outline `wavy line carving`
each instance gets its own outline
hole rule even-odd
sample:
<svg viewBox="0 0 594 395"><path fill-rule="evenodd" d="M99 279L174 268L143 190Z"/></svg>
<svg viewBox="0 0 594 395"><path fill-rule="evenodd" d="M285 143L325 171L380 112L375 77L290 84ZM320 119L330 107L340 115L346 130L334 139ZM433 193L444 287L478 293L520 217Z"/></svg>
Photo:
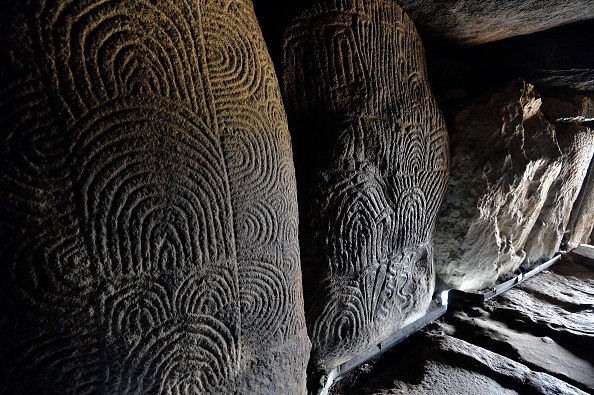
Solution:
<svg viewBox="0 0 594 395"><path fill-rule="evenodd" d="M0 36L15 38L0 48L0 193L2 213L0 259L0 393L133 393L188 394L248 392L304 393L305 366L310 345L305 328L301 282L295 176L287 124L278 83L249 0L177 0L103 0L7 1L3 6Z"/></svg>
<svg viewBox="0 0 594 395"><path fill-rule="evenodd" d="M432 247L435 217L444 195L449 168L447 133L444 120L430 91L422 44L411 21L395 3L387 0L329 0L296 18L285 34L284 84L289 117L294 134L297 172L300 177L301 229L306 290L306 309L315 357L327 368L332 368L388 336L424 313L430 302L434 285Z"/></svg>

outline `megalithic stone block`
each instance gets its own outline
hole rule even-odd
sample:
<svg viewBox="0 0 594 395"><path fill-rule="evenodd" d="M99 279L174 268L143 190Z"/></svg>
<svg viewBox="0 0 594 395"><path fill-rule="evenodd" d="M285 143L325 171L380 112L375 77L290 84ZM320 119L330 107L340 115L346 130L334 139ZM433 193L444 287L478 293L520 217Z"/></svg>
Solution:
<svg viewBox="0 0 594 395"><path fill-rule="evenodd" d="M308 327L313 346L313 363L325 370L338 365L423 315L432 298L434 279L432 242L435 217L445 192L449 168L448 138L444 120L430 91L427 76L423 46L412 22L395 2L370 0L336 0L318 5L296 18L286 32L284 42L284 84L289 122L295 150L300 208L302 258Z"/></svg>
<svg viewBox="0 0 594 395"><path fill-rule="evenodd" d="M574 248L583 243L594 243L594 239L588 236L591 232L594 236L594 158L592 156L587 173L578 196L573 205L567 229L567 243L569 248Z"/></svg>
<svg viewBox="0 0 594 395"><path fill-rule="evenodd" d="M4 1L1 12L0 78L0 150L1 213L0 236L0 392L7 394L116 394L303 393L310 345L305 328L298 239L297 198L290 140L280 90L250 0L200 1L99 0L23 1Z"/></svg>
<svg viewBox="0 0 594 395"><path fill-rule="evenodd" d="M563 157L557 141L555 127L546 120L540 108L542 101L533 86L520 78L485 93L460 107L454 117L451 126L452 168L449 189L438 217L435 241L436 249L436 274L446 287L469 291L480 290L494 285L514 273L526 258L526 243L549 196L551 187L558 178L563 164Z"/></svg>
<svg viewBox="0 0 594 395"><path fill-rule="evenodd" d="M589 164L594 152L594 134L590 128L577 124L556 124L556 131L557 141L562 153L562 165L558 176L549 189L548 195L536 221L526 241L525 248L527 261L533 262L552 257L559 248L569 222L572 208L577 198L587 173Z"/></svg>

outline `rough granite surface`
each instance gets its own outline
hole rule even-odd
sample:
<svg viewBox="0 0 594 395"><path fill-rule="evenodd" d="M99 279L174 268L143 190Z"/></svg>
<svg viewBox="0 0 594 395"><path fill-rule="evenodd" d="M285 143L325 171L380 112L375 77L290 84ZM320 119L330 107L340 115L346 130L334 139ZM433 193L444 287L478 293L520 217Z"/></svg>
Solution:
<svg viewBox="0 0 594 395"><path fill-rule="evenodd" d="M27 1L4 1L0 10L0 303L0 394L106 394L305 393L305 369L310 348L305 326L298 240L297 198L290 138L278 84L250 0L150 1L146 0Z"/></svg>
<svg viewBox="0 0 594 395"><path fill-rule="evenodd" d="M479 290L495 284L500 277L508 275L517 269L527 256L524 247L546 201L552 184L557 180L562 167L562 155L556 138L554 126L546 120L540 110L541 100L533 86L520 79L487 93L463 106L454 116L451 136L452 152L452 168L448 191L437 220L435 240L436 252L436 273L445 288L455 288L463 290Z"/></svg>
<svg viewBox="0 0 594 395"><path fill-rule="evenodd" d="M548 196L534 225L528 237L524 248L527 261L532 262L551 258L560 248L561 242L566 234L566 230L570 219L571 211L581 189L592 157L594 153L594 132L591 128L574 123L567 125L557 124L556 131L557 140L563 154L561 171L549 189Z"/></svg>
<svg viewBox="0 0 594 395"><path fill-rule="evenodd" d="M337 0L322 3L295 19L285 34L284 84L289 122L294 143L300 209L301 241L308 329L312 340L313 364L324 369L329 369L349 359L424 314L432 298L434 283L433 256L433 234L435 217L445 191L449 169L448 139L445 124L429 86L422 43L411 20L393 0Z"/></svg>
<svg viewBox="0 0 594 395"><path fill-rule="evenodd" d="M567 243L570 248L574 248L580 244L585 243L592 243L592 238L594 235L594 155L591 160L587 174L579 194L573 206L567 229Z"/></svg>
<svg viewBox="0 0 594 395"><path fill-rule="evenodd" d="M370 394L424 394L428 395L459 394L503 395L508 394L592 394L594 389L594 254L582 251L578 254L570 254L547 270L499 296L479 306L467 305L457 306L441 319L334 385L330 392L335 395Z"/></svg>

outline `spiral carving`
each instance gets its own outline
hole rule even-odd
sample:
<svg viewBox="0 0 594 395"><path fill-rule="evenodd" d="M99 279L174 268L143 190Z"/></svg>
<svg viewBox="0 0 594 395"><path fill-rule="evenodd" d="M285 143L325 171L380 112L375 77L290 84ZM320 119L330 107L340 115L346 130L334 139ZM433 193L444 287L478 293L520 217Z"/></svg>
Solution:
<svg viewBox="0 0 594 395"><path fill-rule="evenodd" d="M311 273L306 282L306 306L315 357L329 370L387 337L424 313L432 297L434 278L433 273L432 240L436 214L444 196L449 169L448 141L445 123L429 87L422 43L411 21L395 2L387 0L330 0L312 8L294 20L285 35L284 82L288 112L296 146L297 172L300 177L301 228L305 273Z"/></svg>
<svg viewBox="0 0 594 395"><path fill-rule="evenodd" d="M11 1L2 6L1 37L15 37L0 48L0 193L2 214L0 256L0 393L41 393L188 394L250 392L302 393L310 344L305 331L297 235L297 200L290 139L279 87L249 0L155 0Z"/></svg>

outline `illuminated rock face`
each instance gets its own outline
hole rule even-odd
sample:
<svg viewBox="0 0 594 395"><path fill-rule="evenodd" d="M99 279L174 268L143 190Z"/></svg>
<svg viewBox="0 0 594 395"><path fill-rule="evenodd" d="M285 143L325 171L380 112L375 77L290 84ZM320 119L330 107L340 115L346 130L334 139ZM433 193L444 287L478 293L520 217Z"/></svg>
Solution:
<svg viewBox="0 0 594 395"><path fill-rule="evenodd" d="M422 43L411 21L394 1L329 1L314 8L295 19L285 34L284 80L288 115L295 148L301 219L301 240L308 327L313 346L314 363L326 369L334 367L388 336L425 313L432 297L434 282L432 242L435 216L444 195L448 172L448 144L446 127L428 84Z"/></svg>
<svg viewBox="0 0 594 395"><path fill-rule="evenodd" d="M562 167L563 159L556 139L554 126L546 120L540 108L541 100L533 86L521 80L516 80L503 88L492 91L460 110L453 119L452 144L452 169L449 189L437 220L436 245L436 273L445 286L466 290L478 290L493 285L500 277L508 275L518 268L526 257L525 246L549 194L551 186L558 178Z"/></svg>
<svg viewBox="0 0 594 395"><path fill-rule="evenodd" d="M546 200L536 222L529 235L524 248L527 260L533 262L547 258L551 258L559 248L569 222L572 209L582 186L594 151L594 134L590 128L575 124L571 124L564 127L558 124L556 130L557 139L562 152L562 168L557 178L551 186Z"/></svg>
<svg viewBox="0 0 594 395"><path fill-rule="evenodd" d="M249 1L61 1L16 1L3 5L0 98L0 169L2 222L0 226L0 393L202 394L207 393L303 393L310 345L305 328L299 263L297 201L290 140L278 84Z"/></svg>
<svg viewBox="0 0 594 395"><path fill-rule="evenodd" d="M594 157L590 162L587 174L579 194L573 206L568 227L568 246L573 249L582 243L594 244Z"/></svg>

